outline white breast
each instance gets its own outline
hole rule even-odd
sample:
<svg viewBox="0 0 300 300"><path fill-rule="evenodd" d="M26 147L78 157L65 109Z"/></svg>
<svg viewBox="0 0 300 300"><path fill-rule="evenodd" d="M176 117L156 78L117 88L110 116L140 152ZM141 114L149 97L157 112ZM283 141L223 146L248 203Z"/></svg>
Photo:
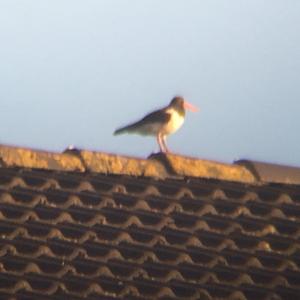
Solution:
<svg viewBox="0 0 300 300"><path fill-rule="evenodd" d="M184 117L180 115L179 114L177 111L171 108L166 111L171 114L171 118L169 122L164 126L163 127L161 131L164 135L168 135L176 131L183 125L184 121Z"/></svg>

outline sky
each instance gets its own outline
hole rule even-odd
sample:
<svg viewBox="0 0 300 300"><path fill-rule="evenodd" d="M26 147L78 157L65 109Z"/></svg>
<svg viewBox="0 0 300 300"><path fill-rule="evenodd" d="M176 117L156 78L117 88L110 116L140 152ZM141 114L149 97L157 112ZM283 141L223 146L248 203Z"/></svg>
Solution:
<svg viewBox="0 0 300 300"><path fill-rule="evenodd" d="M70 145L83 149L147 158L151 153L159 151L154 137L143 137L136 135L113 136L113 131L117 128L139 119L152 110L166 106L175 95L182 95L187 100L200 108L199 113L188 113L183 127L168 138L168 146L175 153L199 158L231 163L239 159L248 159L289 165L300 166L300 143L299 139L300 117L300 0L65 0L38 1L33 0L0 0L0 144L61 152Z"/></svg>

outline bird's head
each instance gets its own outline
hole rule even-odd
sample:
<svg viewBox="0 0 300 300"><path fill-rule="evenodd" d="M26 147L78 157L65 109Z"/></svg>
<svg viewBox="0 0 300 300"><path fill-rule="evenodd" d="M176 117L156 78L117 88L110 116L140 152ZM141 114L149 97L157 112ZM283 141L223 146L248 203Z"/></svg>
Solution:
<svg viewBox="0 0 300 300"><path fill-rule="evenodd" d="M179 96L175 96L171 101L169 106L172 107L178 111L183 111L183 113L186 109L191 111L193 112L197 112L199 109L195 106L186 101L183 97Z"/></svg>

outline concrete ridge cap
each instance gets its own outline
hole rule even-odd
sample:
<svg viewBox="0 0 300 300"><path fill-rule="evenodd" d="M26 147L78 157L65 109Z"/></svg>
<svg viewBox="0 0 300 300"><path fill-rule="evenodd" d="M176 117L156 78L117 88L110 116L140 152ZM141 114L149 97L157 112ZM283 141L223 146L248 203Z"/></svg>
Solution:
<svg viewBox="0 0 300 300"><path fill-rule="evenodd" d="M235 161L234 164L246 167L255 177L257 181L261 182L276 183L285 184L300 185L300 168L295 166L291 166L283 165L275 163L269 163L258 161L243 159L237 161Z"/></svg>
<svg viewBox="0 0 300 300"><path fill-rule="evenodd" d="M164 167L158 162L151 161L147 159L135 158L128 156L77 149L66 149L63 153L54 152L50 152L43 150L39 150L22 147L9 146L5 145L0 145L0 167L19 167L43 169L60 171L95 172L107 174L114 174L140 176L145 176L161 178L166 178L168 175Z"/></svg>
<svg viewBox="0 0 300 300"><path fill-rule="evenodd" d="M6 145L0 145L0 167L16 167L33 168L55 170L78 171L85 171L79 159L71 156L55 152L49 152L44 150L40 150L23 147L10 146Z"/></svg>
<svg viewBox="0 0 300 300"><path fill-rule="evenodd" d="M263 170L259 164L254 164L250 161L242 161L231 164L192 157L183 156L176 154L167 154L159 153L150 155L148 158L141 158L102 152L92 151L84 149L68 148L62 153L53 152L13 146L0 145L0 167L19 167L63 171L88 172L86 171L108 174L152 177L158 179L192 177L231 181L253 184L270 183L291 183L295 184L295 181L281 177L272 178L264 173L258 174ZM264 167L269 165L267 163L263 163ZM271 167L277 172L278 168ZM299 173L300 168L296 168Z"/></svg>
<svg viewBox="0 0 300 300"><path fill-rule="evenodd" d="M206 160L192 157L181 156L176 154L166 154L158 153L150 156L149 159L153 160L157 160L161 162L165 167L169 174L184 176L189 177L199 177L204 178L231 181L236 181L246 183L256 183L257 181L255 177L246 167L238 165L232 164L227 164L222 162L218 162L210 160Z"/></svg>

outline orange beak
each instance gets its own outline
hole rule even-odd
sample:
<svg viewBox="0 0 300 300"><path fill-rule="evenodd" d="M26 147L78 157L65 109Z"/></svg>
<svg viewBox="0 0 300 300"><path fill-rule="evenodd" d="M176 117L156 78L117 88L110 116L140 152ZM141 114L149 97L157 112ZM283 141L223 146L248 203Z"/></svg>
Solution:
<svg viewBox="0 0 300 300"><path fill-rule="evenodd" d="M186 101L184 101L184 108L193 112L195 112L199 111L199 108Z"/></svg>

